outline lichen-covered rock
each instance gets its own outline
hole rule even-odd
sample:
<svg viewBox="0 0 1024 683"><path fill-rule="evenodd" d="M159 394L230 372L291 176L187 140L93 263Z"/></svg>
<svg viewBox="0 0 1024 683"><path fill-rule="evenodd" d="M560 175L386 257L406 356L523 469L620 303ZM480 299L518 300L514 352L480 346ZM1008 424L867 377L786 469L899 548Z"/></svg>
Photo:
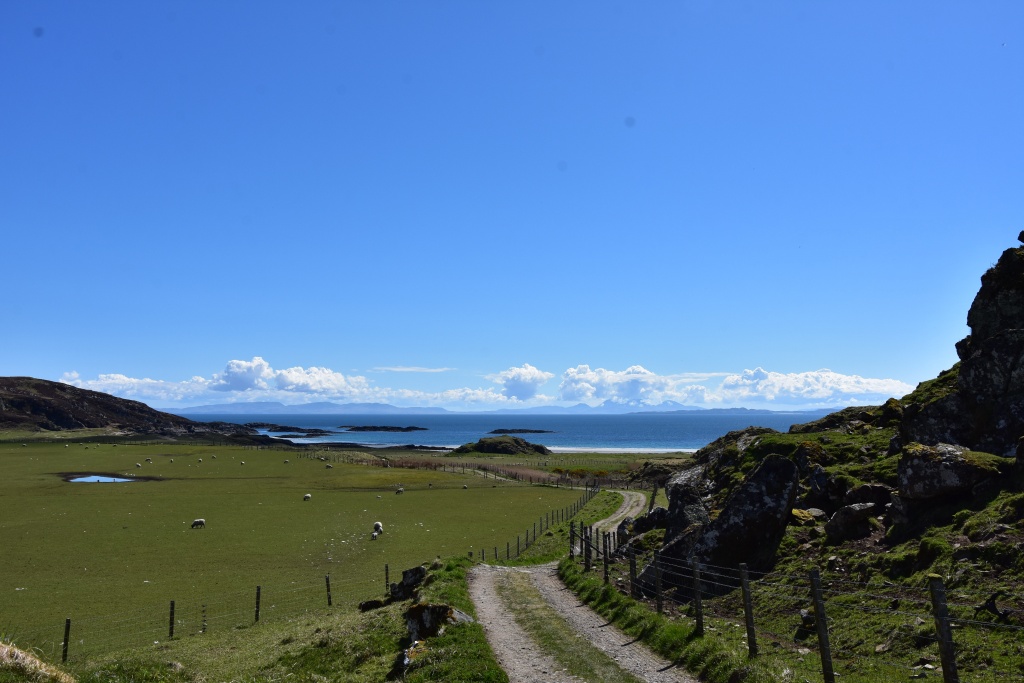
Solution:
<svg viewBox="0 0 1024 683"><path fill-rule="evenodd" d="M867 522L868 518L876 514L877 505L873 503L857 503L841 507L825 525L824 529L829 540L834 542L866 536L870 533L871 527Z"/></svg>
<svg viewBox="0 0 1024 683"><path fill-rule="evenodd" d="M922 500L951 497L969 494L973 488L981 482L994 476L998 473L989 461L982 462L966 457L969 449L951 444L939 444L935 446L925 446L921 444L910 444L905 450L898 464L898 493L902 500Z"/></svg>

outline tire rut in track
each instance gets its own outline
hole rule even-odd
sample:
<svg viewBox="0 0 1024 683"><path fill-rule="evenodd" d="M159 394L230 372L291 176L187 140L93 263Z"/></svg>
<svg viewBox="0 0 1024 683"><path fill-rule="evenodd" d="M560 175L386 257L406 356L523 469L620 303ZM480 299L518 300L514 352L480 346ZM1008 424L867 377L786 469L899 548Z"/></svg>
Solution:
<svg viewBox="0 0 1024 683"><path fill-rule="evenodd" d="M581 683L583 679L569 675L553 657L543 652L527 633L518 625L499 595L495 585L504 572L524 572L529 574L532 582L548 605L564 619L575 632L616 661L621 668L649 683L696 683L696 679L651 652L644 646L625 635L584 604L558 578L555 563L532 567L507 568L482 564L472 568L469 577L470 593L489 642L511 683ZM636 492L621 492L626 498L615 513L598 524L601 529L611 529L627 516L634 516L643 509L645 502L643 494Z"/></svg>

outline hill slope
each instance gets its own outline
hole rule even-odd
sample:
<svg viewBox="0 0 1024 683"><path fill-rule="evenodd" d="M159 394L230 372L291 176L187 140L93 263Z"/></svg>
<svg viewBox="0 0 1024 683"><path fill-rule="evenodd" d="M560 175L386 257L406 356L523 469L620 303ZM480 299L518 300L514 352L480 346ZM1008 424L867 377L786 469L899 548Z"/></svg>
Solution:
<svg viewBox="0 0 1024 683"><path fill-rule="evenodd" d="M104 393L83 389L62 383L27 377L0 377L0 430L57 431L79 429L109 429L126 434L155 434L172 436L189 434L256 435L255 430L232 424L195 422L186 418L155 410L140 402L116 397Z"/></svg>

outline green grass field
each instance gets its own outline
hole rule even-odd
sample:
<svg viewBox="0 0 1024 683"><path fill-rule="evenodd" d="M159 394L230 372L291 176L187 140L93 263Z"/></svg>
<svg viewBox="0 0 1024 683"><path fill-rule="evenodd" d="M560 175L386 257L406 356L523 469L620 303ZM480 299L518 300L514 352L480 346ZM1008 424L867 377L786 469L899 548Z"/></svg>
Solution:
<svg viewBox="0 0 1024 683"><path fill-rule="evenodd" d="M261 586L261 622L326 606L325 575L330 574L334 605L339 609L352 609L358 601L383 595L385 563L394 582L403 570L429 560L506 545L546 512L567 506L580 498L581 491L509 483L467 474L326 463L294 453L219 447L171 445L51 444L0 444L4 475L0 483L0 577L0 636L51 654L62 640L65 617L72 617L71 656L158 640L168 635L170 599L176 602L176 636L201 630L204 618L209 632L253 624L256 586ZM125 483L67 483L60 475L67 472L119 474L160 479ZM382 521L386 531L376 542L369 539L374 521ZM206 529L189 528L196 517L206 518ZM402 496L393 492L400 483L406 491Z"/></svg>

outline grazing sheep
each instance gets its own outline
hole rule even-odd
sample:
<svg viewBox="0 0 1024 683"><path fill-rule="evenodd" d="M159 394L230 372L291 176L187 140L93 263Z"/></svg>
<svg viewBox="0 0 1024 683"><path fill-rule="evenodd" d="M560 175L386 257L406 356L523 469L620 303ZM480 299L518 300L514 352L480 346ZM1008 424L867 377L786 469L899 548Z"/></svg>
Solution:
<svg viewBox="0 0 1024 683"><path fill-rule="evenodd" d="M240 462L241 465L245 465L245 462L243 461Z"/></svg>
<svg viewBox="0 0 1024 683"><path fill-rule="evenodd" d="M325 465L326 469L333 469L333 465L329 464Z"/></svg>
<svg viewBox="0 0 1024 683"><path fill-rule="evenodd" d="M198 518L193 521L190 527L194 529L197 528L205 528L205 518Z"/></svg>
<svg viewBox="0 0 1024 683"><path fill-rule="evenodd" d="M174 462L173 458L168 461L171 463L173 463Z"/></svg>
<svg viewBox="0 0 1024 683"><path fill-rule="evenodd" d="M284 459L284 464L289 464L289 460L287 458L285 461Z"/></svg>
<svg viewBox="0 0 1024 683"><path fill-rule="evenodd" d="M403 494L404 492L404 488L400 487L395 491L396 494Z"/></svg>
<svg viewBox="0 0 1024 683"><path fill-rule="evenodd" d="M379 534L379 532L375 531L371 533L371 540L376 540Z"/></svg>
<svg viewBox="0 0 1024 683"><path fill-rule="evenodd" d="M378 498L376 499L380 499L383 497L380 495L375 496Z"/></svg>
<svg viewBox="0 0 1024 683"><path fill-rule="evenodd" d="M308 501L311 500L311 494L308 493L304 495L303 499L304 501Z"/></svg>
<svg viewBox="0 0 1024 683"><path fill-rule="evenodd" d="M216 459L217 456L215 455L211 455L212 460L213 459Z"/></svg>
<svg viewBox="0 0 1024 683"><path fill-rule="evenodd" d="M378 521L374 523L373 528L373 533L375 534L379 534L383 533L383 527L382 523Z"/></svg>
<svg viewBox="0 0 1024 683"><path fill-rule="evenodd" d="M200 463L204 462L203 461L202 457L201 459L200 457L197 462Z"/></svg>
<svg viewBox="0 0 1024 683"><path fill-rule="evenodd" d="M141 468L142 467L141 463L136 463L135 465L137 468Z"/></svg>
<svg viewBox="0 0 1024 683"><path fill-rule="evenodd" d="M462 488L464 489L468 489L468 485L464 484Z"/></svg>
<svg viewBox="0 0 1024 683"><path fill-rule="evenodd" d="M153 462L151 458L147 458L144 460L148 463L152 463Z"/></svg>

